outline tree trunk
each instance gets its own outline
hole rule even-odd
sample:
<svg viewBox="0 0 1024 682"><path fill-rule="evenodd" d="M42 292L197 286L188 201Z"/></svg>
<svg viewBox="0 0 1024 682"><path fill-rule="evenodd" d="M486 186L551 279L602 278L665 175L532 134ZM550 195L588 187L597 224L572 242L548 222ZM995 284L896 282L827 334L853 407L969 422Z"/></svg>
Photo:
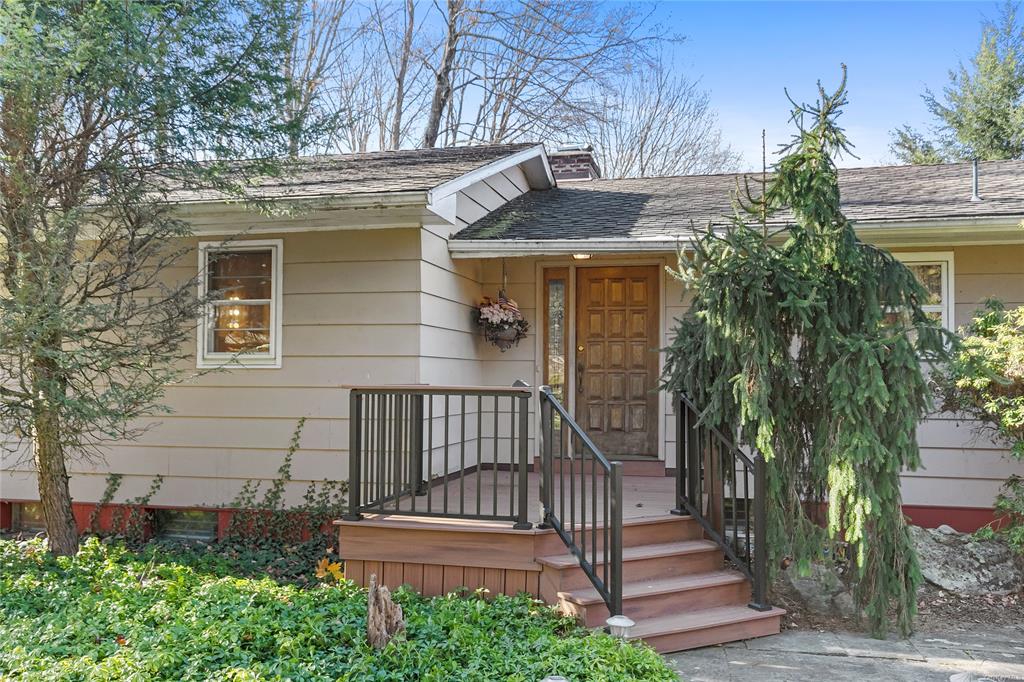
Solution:
<svg viewBox="0 0 1024 682"><path fill-rule="evenodd" d="M68 475L66 469L63 447L60 441L60 426L59 417L55 411L44 408L35 417L35 454L38 477L38 486L50 551L57 556L71 556L77 553L79 547L77 529L72 510Z"/></svg>
<svg viewBox="0 0 1024 682"><path fill-rule="evenodd" d="M436 82L424 134L423 147L428 148L435 147L438 139L441 119L450 101L452 92L451 75L460 37L459 24L462 10L463 0L448 0L447 34L441 63L436 73Z"/></svg>
<svg viewBox="0 0 1024 682"><path fill-rule="evenodd" d="M395 105L393 113L390 144L390 149L399 149L402 141L401 133L405 93L405 88L409 62L412 52L412 48L415 26L415 0L407 0L406 7L406 23L401 50L400 63L396 78Z"/></svg>

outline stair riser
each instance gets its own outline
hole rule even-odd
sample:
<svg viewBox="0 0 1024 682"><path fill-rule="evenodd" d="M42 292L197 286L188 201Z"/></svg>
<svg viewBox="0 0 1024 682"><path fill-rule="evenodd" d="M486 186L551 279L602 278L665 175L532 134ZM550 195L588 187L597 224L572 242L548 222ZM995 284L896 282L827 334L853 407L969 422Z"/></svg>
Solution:
<svg viewBox="0 0 1024 682"><path fill-rule="evenodd" d="M677 593L667 593L638 596L624 599L623 606L624 614L636 621L675 614L686 611L694 611L719 606L745 604L749 602L750 594L749 583L740 582L681 591ZM596 627L604 624L610 614L604 602L583 607L575 606L576 612L586 627Z"/></svg>
<svg viewBox="0 0 1024 682"><path fill-rule="evenodd" d="M722 562L721 553L715 550L704 552L639 559L623 562L624 581L628 583L653 579L679 576L712 571L721 568ZM561 569L545 566L543 570L551 573L551 580L557 591L568 591L591 587L590 580L579 566ZM598 575L602 577L603 565L598 567Z"/></svg>
<svg viewBox="0 0 1024 682"><path fill-rule="evenodd" d="M697 522L687 517L681 517L677 520L653 524L627 526L623 527L623 547L634 547L652 544L660 544L690 540L703 539L703 530Z"/></svg>
<svg viewBox="0 0 1024 682"><path fill-rule="evenodd" d="M781 617L777 616L738 623L734 623L695 630L646 637L643 641L660 653L668 653L771 635L778 634L781 628Z"/></svg>

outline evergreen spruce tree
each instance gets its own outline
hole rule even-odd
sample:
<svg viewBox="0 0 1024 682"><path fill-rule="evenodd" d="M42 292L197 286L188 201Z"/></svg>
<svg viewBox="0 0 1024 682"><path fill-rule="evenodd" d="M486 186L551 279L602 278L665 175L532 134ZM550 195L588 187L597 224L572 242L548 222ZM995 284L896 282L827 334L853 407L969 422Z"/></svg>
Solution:
<svg viewBox="0 0 1024 682"><path fill-rule="evenodd" d="M876 634L896 625L903 634L911 631L921 575L901 509L899 474L920 464L915 428L931 406L922 361L947 359L951 335L937 326L921 308L927 294L910 270L884 250L860 241L841 209L835 157L851 150L837 119L846 102L844 66L842 85L831 95L820 86L816 105L794 105L792 120L799 130L755 199L738 200L737 212L724 232L704 231L695 242L693 256L681 255L677 275L693 298L689 312L677 322L664 377L666 389L687 393L701 409L704 423L732 425L740 443L758 448L768 462L769 524L766 535L772 567L785 556L795 560L802 571L844 542L853 569L854 597ZM824 529L812 517L824 502L829 506ZM771 233L766 227L783 221L786 226Z"/></svg>

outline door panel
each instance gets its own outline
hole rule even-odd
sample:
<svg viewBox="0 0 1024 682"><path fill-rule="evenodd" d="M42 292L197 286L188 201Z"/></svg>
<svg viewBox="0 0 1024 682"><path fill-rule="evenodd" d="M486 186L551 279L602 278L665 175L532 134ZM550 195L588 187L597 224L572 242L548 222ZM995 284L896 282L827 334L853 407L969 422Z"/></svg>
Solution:
<svg viewBox="0 0 1024 682"><path fill-rule="evenodd" d="M660 269L656 266L639 267L585 267L577 269L577 322L575 352L577 398L577 420L603 452L610 457L625 455L657 456L658 309Z"/></svg>

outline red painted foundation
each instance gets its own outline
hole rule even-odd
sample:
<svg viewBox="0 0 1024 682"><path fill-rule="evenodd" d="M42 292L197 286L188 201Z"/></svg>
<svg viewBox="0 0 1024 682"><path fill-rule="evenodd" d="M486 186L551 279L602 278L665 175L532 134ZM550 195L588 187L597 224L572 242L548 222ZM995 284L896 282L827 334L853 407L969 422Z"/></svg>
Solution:
<svg viewBox="0 0 1024 682"><path fill-rule="evenodd" d="M988 508L958 508L916 505L903 505L904 512L910 519L913 524L928 528L933 528L943 525L947 525L961 532L972 532L995 521L994 509Z"/></svg>
<svg viewBox="0 0 1024 682"><path fill-rule="evenodd" d="M944 507L920 505L903 505L904 512L915 525L932 528L942 525L947 525L961 532L971 532L991 523L996 519L992 508L974 508ZM217 539L225 537L233 515L236 510L219 508L214 509L197 507L150 506L149 509L164 509L180 511L214 511L218 514L217 525ZM72 503L74 517L80 533L89 530L89 522L96 503ZM12 523L12 504L22 502L35 502L35 500L0 500L0 529L10 528ZM109 532L112 528L114 509L122 505L110 504L102 508L97 519L98 530Z"/></svg>

